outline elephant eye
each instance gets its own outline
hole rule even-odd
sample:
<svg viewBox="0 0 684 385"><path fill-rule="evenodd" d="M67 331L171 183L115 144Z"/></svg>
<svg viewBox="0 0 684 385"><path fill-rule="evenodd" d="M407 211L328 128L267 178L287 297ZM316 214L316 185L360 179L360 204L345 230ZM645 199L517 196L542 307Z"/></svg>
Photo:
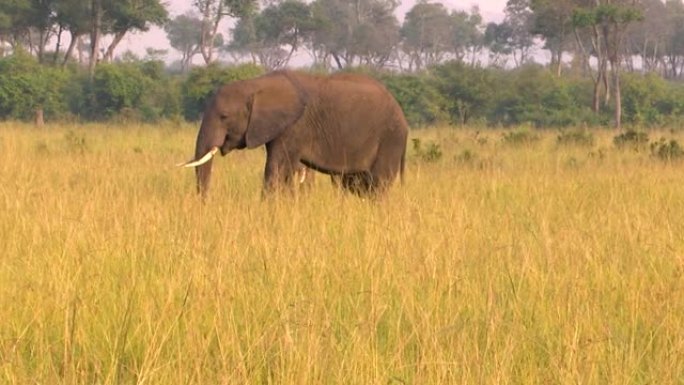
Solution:
<svg viewBox="0 0 684 385"><path fill-rule="evenodd" d="M229 117L225 114L221 114L220 117L221 120L223 121L227 119Z"/></svg>

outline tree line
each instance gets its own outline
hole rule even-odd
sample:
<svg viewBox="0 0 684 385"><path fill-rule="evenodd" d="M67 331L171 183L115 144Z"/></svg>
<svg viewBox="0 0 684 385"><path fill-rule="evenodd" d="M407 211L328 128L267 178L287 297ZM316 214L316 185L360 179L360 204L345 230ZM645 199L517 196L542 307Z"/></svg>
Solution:
<svg viewBox="0 0 684 385"><path fill-rule="evenodd" d="M289 66L294 56L305 55L311 71L366 71L381 79L401 102L414 126L444 121L456 124L502 124L531 123L535 125L608 124L620 126L622 122L653 125L671 121L681 111L678 82L684 75L684 2L678 0L508 0L502 22L485 22L476 6L468 11L450 10L438 2L419 1L405 14L401 24L396 16L397 0L289 0L261 3L257 0L193 0L192 11L172 18L161 0L14 0L0 4L0 118L29 118L38 108L51 118L88 120L122 117L151 120L181 116L194 119L187 100L204 98L221 81ZM148 30L153 24L164 28L172 47L182 55L178 63L167 65L160 59L164 52L150 48L143 59L128 52L117 56L116 49L127 33ZM235 21L229 30L221 31L221 22L228 17ZM543 53L551 59L543 64L535 63ZM203 85L188 83L191 79L211 82ZM199 55L204 65L192 66ZM513 100L524 94L529 100ZM102 47L103 36L111 43ZM220 66L222 60L236 65Z"/></svg>

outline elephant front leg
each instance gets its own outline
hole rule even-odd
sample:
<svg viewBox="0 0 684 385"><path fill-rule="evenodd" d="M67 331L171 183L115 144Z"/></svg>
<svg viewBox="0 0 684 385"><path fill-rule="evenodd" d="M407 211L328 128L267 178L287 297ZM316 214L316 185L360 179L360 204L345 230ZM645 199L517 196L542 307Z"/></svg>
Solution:
<svg viewBox="0 0 684 385"><path fill-rule="evenodd" d="M295 173L299 163L299 159L276 144L267 144L267 155L264 173L264 193L270 193L283 190L287 191L294 191L294 185Z"/></svg>

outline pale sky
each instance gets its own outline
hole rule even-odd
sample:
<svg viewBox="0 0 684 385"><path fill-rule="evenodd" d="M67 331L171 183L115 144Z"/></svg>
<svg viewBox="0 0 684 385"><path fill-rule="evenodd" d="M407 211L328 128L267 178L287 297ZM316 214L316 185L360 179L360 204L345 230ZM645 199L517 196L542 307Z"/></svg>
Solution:
<svg viewBox="0 0 684 385"><path fill-rule="evenodd" d="M115 54L119 55L128 50L132 51L136 54L142 57L145 55L147 47L152 47L156 49L168 49L167 61L172 61L176 60L181 56L170 46L163 29L156 27L152 27L149 32L141 33L129 33L119 45ZM440 2L450 9L455 9L468 11L476 4L479 8L485 22L495 21L498 22L503 19L503 10L507 0L443 0L438 2ZM171 18L184 13L192 8L191 4L191 0L165 0L168 5ZM397 17L402 21L405 13L415 4L415 0L402 1L397 11ZM225 37L229 37L232 21L226 20L221 24L220 31ZM105 39L106 44L110 42L111 36Z"/></svg>

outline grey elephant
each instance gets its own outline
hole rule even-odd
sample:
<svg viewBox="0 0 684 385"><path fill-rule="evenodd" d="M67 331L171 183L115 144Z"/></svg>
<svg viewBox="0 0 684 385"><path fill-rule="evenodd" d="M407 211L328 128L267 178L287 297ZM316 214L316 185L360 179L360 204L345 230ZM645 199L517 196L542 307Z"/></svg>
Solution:
<svg viewBox="0 0 684 385"><path fill-rule="evenodd" d="M370 77L358 74L342 73L325 76L289 71L276 71L254 79L238 81L221 86L207 104L197 138L194 160L180 165L187 167L196 167L197 187L199 193L205 196L209 187L213 156L219 152L224 155L235 149L253 148L266 145L266 161L264 173L264 192L269 192L294 185L302 164L311 169L331 175L343 189L361 195L376 195L385 191L403 171L408 132L408 124L398 103L382 84Z"/></svg>

